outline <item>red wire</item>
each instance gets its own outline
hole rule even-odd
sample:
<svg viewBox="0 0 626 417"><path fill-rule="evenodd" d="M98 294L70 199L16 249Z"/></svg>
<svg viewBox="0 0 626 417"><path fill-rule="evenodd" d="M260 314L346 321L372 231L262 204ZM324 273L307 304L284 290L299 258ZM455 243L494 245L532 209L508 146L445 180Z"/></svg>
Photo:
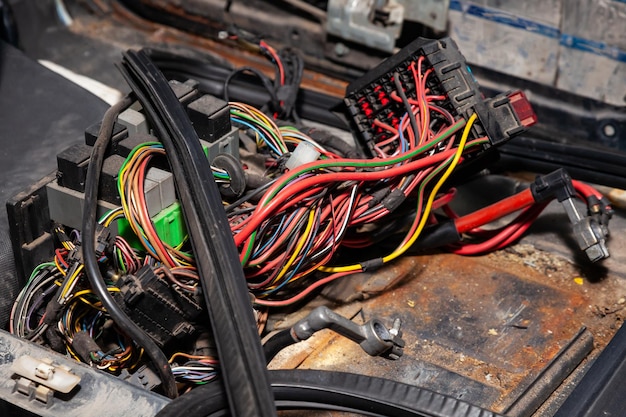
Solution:
<svg viewBox="0 0 626 417"><path fill-rule="evenodd" d="M68 265L64 258L64 257L68 252L67 250L58 248L55 251L56 256L60 264L61 264L66 268L68 268Z"/></svg>
<svg viewBox="0 0 626 417"><path fill-rule="evenodd" d="M275 49L268 44L263 40L258 44L267 51L273 59L278 68L279 72L280 81L280 85L285 85L285 73L284 68L282 62Z"/></svg>
<svg viewBox="0 0 626 417"><path fill-rule="evenodd" d="M594 196L599 199L603 198L603 194L601 193L593 187L585 183L576 180L572 180L572 183L577 192L581 193L585 198L590 198L588 197Z"/></svg>
<svg viewBox="0 0 626 417"><path fill-rule="evenodd" d="M259 305L271 307L277 307L289 305L301 300L313 291L321 286L340 278L358 272L362 272L362 270L355 270L357 271L335 273L329 276L316 281L311 285L297 295L285 300L276 301L270 300L257 299L253 302Z"/></svg>
<svg viewBox="0 0 626 417"><path fill-rule="evenodd" d="M533 195L529 188L523 191L477 211L473 213L460 217L454 220L458 233L465 233L519 210L535 203Z"/></svg>
<svg viewBox="0 0 626 417"><path fill-rule="evenodd" d="M541 202L528 207L507 226L503 228L493 237L483 242L476 244L465 244L460 248L452 250L452 252L461 255L475 255L487 253L507 246L515 241L524 234L537 218L541 212L545 209L549 202Z"/></svg>
<svg viewBox="0 0 626 417"><path fill-rule="evenodd" d="M323 183L349 181L376 181L381 179L403 175L415 171L420 170L431 165L441 162L453 155L456 150L449 150L440 152L428 157L413 161L403 165L395 166L386 170L362 172L341 172L329 174L321 174L305 178L299 181L287 185L264 206L262 205L266 200L264 197L253 214L249 217L249 221L244 229L233 237L238 247L262 224L262 222L283 205L285 201L292 196L304 192L314 186L318 186ZM278 183L265 193L267 197L269 195L282 184Z"/></svg>

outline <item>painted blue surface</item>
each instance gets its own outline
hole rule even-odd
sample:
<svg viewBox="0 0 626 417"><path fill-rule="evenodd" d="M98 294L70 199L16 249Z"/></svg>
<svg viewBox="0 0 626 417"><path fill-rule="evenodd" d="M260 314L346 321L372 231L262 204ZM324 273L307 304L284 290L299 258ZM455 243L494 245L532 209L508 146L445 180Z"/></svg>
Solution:
<svg viewBox="0 0 626 417"><path fill-rule="evenodd" d="M620 48L608 45L605 43L573 36L572 35L562 34L560 41L561 45L574 49L592 53L598 55L603 56L622 62L626 62L626 51L620 49ZM626 2L626 0L622 1Z"/></svg>
<svg viewBox="0 0 626 417"><path fill-rule="evenodd" d="M514 15L505 11L490 8L473 4L468 2L457 0L450 0L450 10L458 11L464 13L501 24L524 30L554 39L559 39L560 45L573 49L591 53L626 63L626 51L614 46L607 45L606 43L561 33L559 28ZM626 3L626 0L613 0L619 2Z"/></svg>

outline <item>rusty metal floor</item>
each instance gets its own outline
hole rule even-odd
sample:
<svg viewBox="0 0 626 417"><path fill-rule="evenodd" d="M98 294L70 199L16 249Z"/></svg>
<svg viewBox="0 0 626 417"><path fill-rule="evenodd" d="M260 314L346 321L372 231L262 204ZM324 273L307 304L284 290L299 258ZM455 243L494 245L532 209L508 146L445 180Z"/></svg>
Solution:
<svg viewBox="0 0 626 417"><path fill-rule="evenodd" d="M559 402L559 395L552 395L573 370L578 369L569 379L573 380L608 342L621 323L626 291L626 283L619 277L607 276L600 282L591 282L580 270L560 256L539 250L528 244L521 244L484 257L462 257L445 253L405 258L374 275L340 283L334 291L324 290L325 294L356 294L355 298L368 298L339 305L327 297L320 297L309 306L325 303L357 321L378 317L390 322L395 318L401 318L406 344L404 356L396 361L369 357L355 344L329 331L325 331L280 353L271 364L270 368L302 368L339 370L389 378L432 389L511 416L551 415ZM292 314L271 318L267 325L279 329L304 316L304 310ZM548 399L547 404L534 413Z"/></svg>

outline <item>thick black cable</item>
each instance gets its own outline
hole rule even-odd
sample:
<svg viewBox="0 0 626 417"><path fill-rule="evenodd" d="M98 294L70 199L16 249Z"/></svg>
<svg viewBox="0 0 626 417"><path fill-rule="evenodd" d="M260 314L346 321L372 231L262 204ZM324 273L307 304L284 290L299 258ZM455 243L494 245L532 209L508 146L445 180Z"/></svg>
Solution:
<svg viewBox="0 0 626 417"><path fill-rule="evenodd" d="M0 39L5 41L17 48L19 48L19 38L17 26L11 6L10 1L0 0Z"/></svg>
<svg viewBox="0 0 626 417"><path fill-rule="evenodd" d="M276 181L275 179L249 192L234 202L225 207L224 209L227 214L232 212L243 203L250 200L255 197L259 196L272 186Z"/></svg>
<svg viewBox="0 0 626 417"><path fill-rule="evenodd" d="M231 82L236 76L246 73L252 74L260 80L263 86L270 96L270 101L273 106L278 106L278 98L276 95L275 88L271 80L257 69L250 67L243 67L233 71L228 75L224 81L223 86L223 96L225 101L231 101L230 98L228 89Z"/></svg>
<svg viewBox="0 0 626 417"><path fill-rule="evenodd" d="M123 73L137 96L164 146L170 164L181 203L216 343L228 402L233 414L239 416L272 416L276 413L265 364L265 358L260 342L245 279L218 189L196 133L185 111L171 89L163 75L144 52L129 51L124 54Z"/></svg>
<svg viewBox="0 0 626 417"><path fill-rule="evenodd" d="M165 394L174 399L177 395L176 383L166 357L153 340L140 329L124 312L117 304L109 293L105 282L101 274L95 252L97 204L98 187L102 165L106 149L109 144L114 123L119 113L132 104L132 100L128 96L112 107L105 113L97 139L93 147L92 153L86 176L84 212L82 224L82 249L86 274L93 289L97 294L108 313L119 328L136 342L146 353L153 363L161 379Z"/></svg>
<svg viewBox="0 0 626 417"><path fill-rule="evenodd" d="M498 417L499 414L486 410L450 396L443 395L426 389L386 379L341 372L310 370L280 370L270 372L271 385L275 396L277 407L281 409L318 409L344 411L373 416L415 417ZM228 416L222 388L219 384L210 383L195 389L173 401L160 411L156 417L201 417Z"/></svg>
<svg viewBox="0 0 626 417"><path fill-rule="evenodd" d="M291 331L291 328L280 331L272 336L267 340L263 346L266 358L267 364L281 351L288 346L297 343L299 340L294 337Z"/></svg>

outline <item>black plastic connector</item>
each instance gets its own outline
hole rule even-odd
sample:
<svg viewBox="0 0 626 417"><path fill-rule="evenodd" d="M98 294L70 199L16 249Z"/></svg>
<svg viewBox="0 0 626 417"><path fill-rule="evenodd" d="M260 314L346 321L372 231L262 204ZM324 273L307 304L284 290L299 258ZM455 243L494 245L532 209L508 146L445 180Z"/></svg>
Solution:
<svg viewBox="0 0 626 417"><path fill-rule="evenodd" d="M95 143L101 127L102 122L98 122L88 127L85 131L85 145L92 147ZM111 138L111 147L114 147L116 143L122 140L128 136L128 132L125 126L121 124L116 122L113 126L113 130Z"/></svg>
<svg viewBox="0 0 626 417"><path fill-rule="evenodd" d="M110 248L112 248L115 240L115 236L111 232L110 228L97 223L96 228L96 234L95 251L97 258L102 256L109 251Z"/></svg>
<svg viewBox="0 0 626 417"><path fill-rule="evenodd" d="M101 175L101 180L99 186L99 199L118 205L120 205L121 201L117 185L119 172L126 159L118 155L111 155L104 160Z"/></svg>
<svg viewBox="0 0 626 417"><path fill-rule="evenodd" d="M134 148L145 143L150 142L156 142L159 140L154 136L149 134L143 133L135 133L122 140L117 144L116 153L121 156L125 158L131 153Z"/></svg>
<svg viewBox="0 0 626 417"><path fill-rule="evenodd" d="M78 143L66 149L57 155L57 177L59 185L80 192L84 192L86 175L92 148L84 144Z"/></svg>
<svg viewBox="0 0 626 417"><path fill-rule="evenodd" d="M150 266L144 266L134 275L127 275L118 280L117 285L121 290L115 297L116 301L136 324L144 330L158 345L162 347L173 341L193 334L197 330L192 323L204 312L203 308L190 296L156 275Z"/></svg>
<svg viewBox="0 0 626 417"><path fill-rule="evenodd" d="M189 79L184 82L182 82L175 80L170 80L169 84L174 94L179 100L181 104L186 105L198 97L200 93L198 92L199 82L191 79Z"/></svg>
<svg viewBox="0 0 626 417"><path fill-rule="evenodd" d="M576 191L573 186L571 176L563 169L559 169L551 173L537 177L534 183L529 186L535 202L543 202L555 198L560 202L573 197L576 195Z"/></svg>
<svg viewBox="0 0 626 417"><path fill-rule="evenodd" d="M500 145L536 122L536 117L524 94L520 91L500 95L492 99L485 100L463 56L451 38L436 40L419 38L348 86L344 100L352 126L363 143L366 151L371 151L375 142L385 139L391 134L373 123L375 119L395 127L406 111L406 106L390 97L397 90L393 80L398 77L409 99L416 99L415 82L411 70L411 64L424 56L424 65L433 71L427 86L433 95L442 95L446 97L442 105L456 118L468 118L475 112L479 118L471 132L471 139L487 136L493 146Z"/></svg>
<svg viewBox="0 0 626 417"><path fill-rule="evenodd" d="M187 107L187 112L192 123L200 139L210 142L214 142L227 134L231 131L230 108L227 102L210 95L205 95L190 103Z"/></svg>

